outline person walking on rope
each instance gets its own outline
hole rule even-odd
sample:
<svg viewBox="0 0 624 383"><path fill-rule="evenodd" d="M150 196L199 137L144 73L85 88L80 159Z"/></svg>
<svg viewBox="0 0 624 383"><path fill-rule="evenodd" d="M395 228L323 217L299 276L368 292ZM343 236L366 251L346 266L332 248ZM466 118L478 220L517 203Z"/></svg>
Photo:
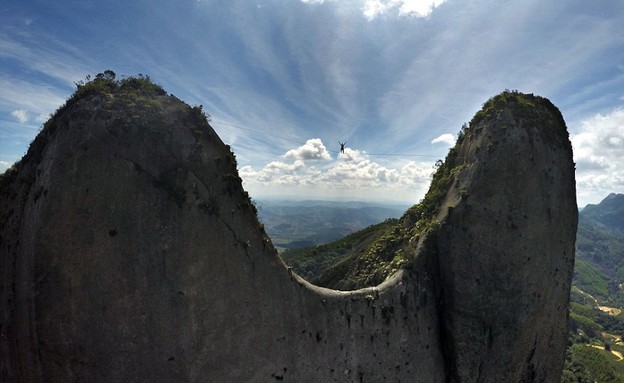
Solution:
<svg viewBox="0 0 624 383"><path fill-rule="evenodd" d="M344 153L346 142L342 143L343 142L339 142L340 146L340 151L343 155Z"/></svg>

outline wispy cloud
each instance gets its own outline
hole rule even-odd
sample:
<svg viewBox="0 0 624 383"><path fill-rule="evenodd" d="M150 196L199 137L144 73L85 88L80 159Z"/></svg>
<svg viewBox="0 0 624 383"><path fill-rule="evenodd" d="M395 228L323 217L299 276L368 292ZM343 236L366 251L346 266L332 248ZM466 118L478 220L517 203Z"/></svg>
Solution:
<svg viewBox="0 0 624 383"><path fill-rule="evenodd" d="M41 126L56 109L63 104L67 96L62 94L60 90L49 85L11 78L0 72L0 121L0 160L10 163L17 161L25 153L29 143L33 140Z"/></svg>
<svg viewBox="0 0 624 383"><path fill-rule="evenodd" d="M12 22L7 18L7 23L0 27L0 60L11 64L0 68L0 117L2 148L0 155L3 161L12 163L25 153L26 149L41 126L55 110L61 106L70 95L73 89L73 82L84 77L87 73L83 64L90 61L79 50L63 41L59 40L52 33L43 33L37 29L37 23L27 23L25 26L22 19ZM16 29L15 24L21 27Z"/></svg>
<svg viewBox="0 0 624 383"><path fill-rule="evenodd" d="M91 62L81 51L70 45L64 42L56 40L46 35L28 35L20 39L0 34L0 58L5 59L10 59L19 62L21 66L37 73L43 74L68 86L74 82L82 78L89 73L89 67L83 63Z"/></svg>
<svg viewBox="0 0 624 383"><path fill-rule="evenodd" d="M565 116L588 112L598 106L589 104L595 100L602 106L615 99L613 91L624 86L623 74L612 65L624 58L621 42L614 39L622 19L601 16L606 10L593 14L587 10L572 10L567 3L512 2L489 2L487 7L471 2L452 2L431 17L426 29L415 22L413 26L414 32L406 37L398 33L402 46L415 47L408 53L396 53L395 62L408 61L404 70L397 72L397 80L385 88L380 98L380 113L392 132L388 135L405 140L410 138L405 127L411 125L416 130L424 128L440 132L468 121L483 101L504 89L515 89L548 97L561 107ZM557 22L564 13L566 17L566 23ZM589 108L583 111L577 109L586 103ZM597 57L610 57L602 62Z"/></svg>
<svg viewBox="0 0 624 383"><path fill-rule="evenodd" d="M23 152L46 116L63 103L73 90L72 82L109 68L120 74L146 73L185 102L200 105L212 115L216 132L235 150L239 163L247 173L246 182L272 188L279 181L285 191L288 182L316 190L331 190L347 193L349 186L340 179L376 190L417 190L415 185L402 189L414 171L431 172L423 165L377 156L373 153L410 153L443 157L451 136L478 111L483 101L507 88L546 96L560 108L578 142L592 130L580 122L599 124L594 115L613 118L624 88L624 40L619 38L624 20L624 2L539 1L349 0L266 1L261 8L246 0L233 0L215 5L210 1L161 2L156 8L112 0L108 2L83 2L71 8L54 1L36 7L28 2L9 2L5 13L10 16L0 26L0 133L3 146L0 160L7 161L7 142L11 142L11 153ZM585 157L579 162L579 174L588 180L593 166L599 175L617 153L594 149L595 158ZM320 161L308 160L298 146L311 136L322 139L331 158ZM337 141L349 141L350 149L338 155ZM12 112L22 110L29 121L22 125ZM620 185L604 181L608 187Z"/></svg>
<svg viewBox="0 0 624 383"><path fill-rule="evenodd" d="M58 88L44 83L32 82L11 78L0 73L0 89L3 89L0 93L0 112L9 113L13 114L13 111L23 111L23 115L30 114L37 116L46 116L61 106L69 95Z"/></svg>
<svg viewBox="0 0 624 383"><path fill-rule="evenodd" d="M17 109L19 110L15 110L10 114L13 116L21 123L24 124L28 122L29 118L26 111L22 109Z"/></svg>

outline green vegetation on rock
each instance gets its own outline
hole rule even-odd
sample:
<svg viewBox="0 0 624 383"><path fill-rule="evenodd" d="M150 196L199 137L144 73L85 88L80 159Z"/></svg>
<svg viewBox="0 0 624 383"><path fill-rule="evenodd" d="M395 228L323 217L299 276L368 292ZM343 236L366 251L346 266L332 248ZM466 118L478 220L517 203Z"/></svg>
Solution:
<svg viewBox="0 0 624 383"><path fill-rule="evenodd" d="M513 112L513 117L523 123L537 123L544 128L548 135L561 135L567 138L568 134L564 120L559 110L548 99L531 94L525 94L515 90L506 90L500 94L491 98L485 102L481 110L477 112L470 122L471 128L479 126L480 124L490 122L494 120L501 120L501 116L508 112ZM553 120L552 115L558 116Z"/></svg>
<svg viewBox="0 0 624 383"><path fill-rule="evenodd" d="M378 238L390 228L397 226L398 219L389 219L378 224L372 225L366 228L351 234L337 241L322 245L298 249L287 249L281 255L282 259L299 274L311 282L318 285L323 285L322 279L330 276L323 273L332 269L338 264L345 261L352 256L361 252L368 248L372 242Z"/></svg>

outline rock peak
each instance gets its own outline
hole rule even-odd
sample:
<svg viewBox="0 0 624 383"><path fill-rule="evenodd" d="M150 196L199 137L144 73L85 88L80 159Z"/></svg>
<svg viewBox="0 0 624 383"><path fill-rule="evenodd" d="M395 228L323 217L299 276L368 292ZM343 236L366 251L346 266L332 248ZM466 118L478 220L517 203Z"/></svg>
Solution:
<svg viewBox="0 0 624 383"><path fill-rule="evenodd" d="M540 98L509 92L487 102L462 134L432 186L430 210L417 210L419 220L427 213L434 224L410 238L409 263L379 286L350 291L336 291L311 285L284 266L257 219L255 210L237 174L235 157L210 126L201 108L188 106L144 77L117 80L108 72L78 86L76 94L49 120L20 163L0 177L1 251L0 380L34 382L109 381L271 381L314 382L411 381L416 382L487 381L557 382L563 362L568 297L573 264L576 211L572 155L563 120L554 106Z"/></svg>

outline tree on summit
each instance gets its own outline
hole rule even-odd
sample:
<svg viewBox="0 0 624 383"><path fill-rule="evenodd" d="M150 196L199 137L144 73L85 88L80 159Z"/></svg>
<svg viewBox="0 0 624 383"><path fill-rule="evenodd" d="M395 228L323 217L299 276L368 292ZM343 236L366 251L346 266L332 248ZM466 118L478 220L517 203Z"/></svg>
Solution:
<svg viewBox="0 0 624 383"><path fill-rule="evenodd" d="M102 79L108 81L114 81L116 77L116 73L114 71L110 70L105 70L104 73L99 73L96 75L96 79Z"/></svg>

